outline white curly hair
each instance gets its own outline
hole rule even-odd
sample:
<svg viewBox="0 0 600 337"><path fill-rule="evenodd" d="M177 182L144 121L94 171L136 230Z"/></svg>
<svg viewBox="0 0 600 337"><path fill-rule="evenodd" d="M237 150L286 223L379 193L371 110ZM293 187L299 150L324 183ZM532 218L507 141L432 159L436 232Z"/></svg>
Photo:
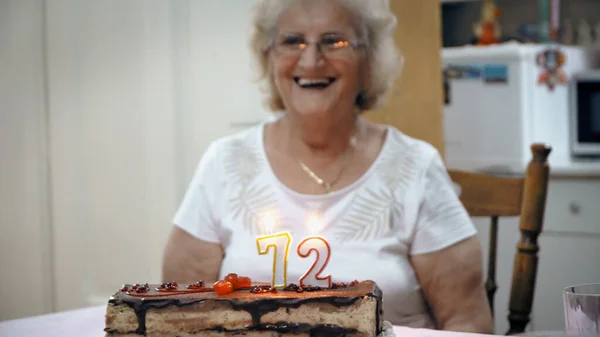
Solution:
<svg viewBox="0 0 600 337"><path fill-rule="evenodd" d="M367 81L368 85L357 97L356 104L361 111L370 110L381 105L392 88L403 66L403 58L395 45L394 34L397 24L396 16L390 11L389 0L337 0L358 18L361 29L357 33L362 40L366 43L367 59L369 63L369 73L371 78ZM261 83L266 95L266 103L272 111L277 111L285 110L282 100L275 85L273 77L269 70L268 61L268 53L279 16L294 2L304 0L256 0L253 10L252 29L250 41L250 47L251 53L258 65L258 79Z"/></svg>

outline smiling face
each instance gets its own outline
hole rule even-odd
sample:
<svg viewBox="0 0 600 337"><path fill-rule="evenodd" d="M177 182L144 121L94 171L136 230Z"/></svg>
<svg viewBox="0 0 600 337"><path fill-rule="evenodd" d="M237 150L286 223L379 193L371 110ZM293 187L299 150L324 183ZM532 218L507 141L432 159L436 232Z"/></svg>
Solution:
<svg viewBox="0 0 600 337"><path fill-rule="evenodd" d="M364 88L367 71L366 52L357 43L361 42L357 33L358 22L354 15L336 0L304 0L295 2L280 15L276 28L273 47L269 52L269 66L275 84L288 114L329 120L335 123L354 111L357 94Z"/></svg>

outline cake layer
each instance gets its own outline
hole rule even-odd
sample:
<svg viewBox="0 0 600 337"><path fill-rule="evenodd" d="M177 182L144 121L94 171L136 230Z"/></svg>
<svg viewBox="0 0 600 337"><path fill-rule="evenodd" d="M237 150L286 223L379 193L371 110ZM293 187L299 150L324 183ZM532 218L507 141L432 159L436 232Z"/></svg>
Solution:
<svg viewBox="0 0 600 337"><path fill-rule="evenodd" d="M220 296L209 288L200 288L188 289L188 285L179 285L175 288L167 290L156 285L150 286L141 292L131 290L132 286L126 286L111 297L107 309L105 330L109 336L138 336L142 334L149 336L242 336L320 336L376 336L381 329L380 315L381 307L381 292L373 281L364 281L351 286L343 286L333 289L324 289L309 291L299 291L290 286L285 290L265 291L265 287L254 286L249 288L241 289Z"/></svg>
<svg viewBox="0 0 600 337"><path fill-rule="evenodd" d="M229 332L207 331L202 331L195 333L183 333L179 332L175 333L174 332L170 333L160 332L146 334L145 337L222 337L233 336L256 337L316 337L314 336L333 337L338 336L326 333L321 334L315 333L281 333L274 331L262 330L264 331L243 331ZM116 333L114 334L107 334L107 336L114 337L140 337L140 334L122 334ZM366 335L364 334L351 332L339 336L348 337L361 337Z"/></svg>

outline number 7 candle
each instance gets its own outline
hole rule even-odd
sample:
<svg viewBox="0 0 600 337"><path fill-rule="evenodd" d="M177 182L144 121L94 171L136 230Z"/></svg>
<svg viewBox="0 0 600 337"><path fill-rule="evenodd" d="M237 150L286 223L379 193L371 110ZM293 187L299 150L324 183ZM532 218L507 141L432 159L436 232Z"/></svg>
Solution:
<svg viewBox="0 0 600 337"><path fill-rule="evenodd" d="M287 286L287 268L290 244L291 246L292 237L290 233L286 231L272 233L274 226L274 219L268 214L263 217L263 221L268 235L259 236L256 238L256 242L259 255L267 255L271 249L273 253L271 285L274 288L279 288Z"/></svg>
<svg viewBox="0 0 600 337"><path fill-rule="evenodd" d="M331 255L331 248L328 242L324 237L318 235L314 235L304 238L297 247L297 253L300 257L305 258L309 257L311 253L315 253L316 257L314 262L308 271L306 271L299 281L300 286L303 287L309 285L330 288L331 286L331 275L321 276L321 275L327 266ZM321 224L318 218L314 215L309 218L308 225L310 230L315 233L321 228Z"/></svg>

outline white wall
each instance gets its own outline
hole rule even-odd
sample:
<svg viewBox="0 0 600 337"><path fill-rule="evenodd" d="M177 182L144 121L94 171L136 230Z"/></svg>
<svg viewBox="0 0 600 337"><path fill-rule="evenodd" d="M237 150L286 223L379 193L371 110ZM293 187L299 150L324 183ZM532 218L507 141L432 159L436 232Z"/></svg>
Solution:
<svg viewBox="0 0 600 337"><path fill-rule="evenodd" d="M44 76L42 8L40 1L4 0L0 2L0 320L46 312L52 309L52 286L51 253L49 235L48 181L46 116Z"/></svg>
<svg viewBox="0 0 600 337"><path fill-rule="evenodd" d="M203 1L181 0L117 0L95 1L65 0L1 0L0 5L0 163L0 231L0 320L103 303L124 282L159 282L162 247L174 213L200 157L211 140L240 129L231 124L257 121L268 115L261 105L259 92L251 78L247 41L250 1ZM29 288L26 295L13 289Z"/></svg>

